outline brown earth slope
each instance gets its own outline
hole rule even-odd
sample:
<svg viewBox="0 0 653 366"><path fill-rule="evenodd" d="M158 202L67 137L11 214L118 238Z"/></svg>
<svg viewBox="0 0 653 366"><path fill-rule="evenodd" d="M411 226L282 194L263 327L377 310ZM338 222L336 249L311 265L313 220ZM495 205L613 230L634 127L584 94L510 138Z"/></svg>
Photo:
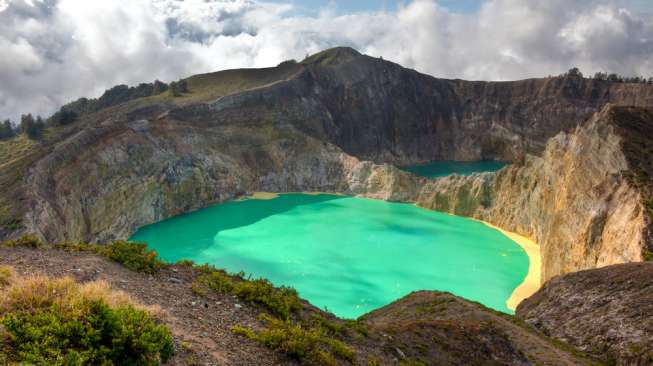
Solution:
<svg viewBox="0 0 653 366"><path fill-rule="evenodd" d="M363 317L359 326L365 329L365 333L344 335L341 340L354 349L356 365L418 365L593 365L597 362L559 342L554 342L526 324L516 320L514 316L499 313L449 294L423 291L411 294L398 301ZM133 272L116 263L86 252L74 253L52 249L0 248L0 265L12 265L22 276L39 273L51 276L70 276L82 282L105 279L115 288L123 290L144 305L159 305L164 312L164 320L172 328L177 354L170 364L181 365L287 365L298 364L295 360L233 333L232 328L237 325L253 328L262 326L257 316L265 309L228 295L209 293L201 295L192 290L192 283L201 272L190 267L177 265L165 267L153 275ZM317 314L339 325L344 322L305 303L304 315ZM341 360L341 364L350 364Z"/></svg>

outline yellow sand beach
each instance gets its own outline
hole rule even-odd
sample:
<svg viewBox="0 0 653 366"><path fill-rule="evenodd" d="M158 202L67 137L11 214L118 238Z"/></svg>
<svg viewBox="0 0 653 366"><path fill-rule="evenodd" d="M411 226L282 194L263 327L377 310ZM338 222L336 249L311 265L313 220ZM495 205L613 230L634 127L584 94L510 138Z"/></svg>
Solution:
<svg viewBox="0 0 653 366"><path fill-rule="evenodd" d="M270 200L278 197L280 193L266 192L255 192L250 195L242 198L246 199ZM287 192L283 194L300 194L313 195L328 194L342 196L343 194L338 193L316 192Z"/></svg>
<svg viewBox="0 0 653 366"><path fill-rule="evenodd" d="M487 226L499 231L522 247L528 256L529 260L529 268L528 273L524 280L513 292L511 296L506 302L507 307L514 311L519 303L533 294L541 287L541 258L540 247L533 240L515 233L504 230L487 222L481 221Z"/></svg>

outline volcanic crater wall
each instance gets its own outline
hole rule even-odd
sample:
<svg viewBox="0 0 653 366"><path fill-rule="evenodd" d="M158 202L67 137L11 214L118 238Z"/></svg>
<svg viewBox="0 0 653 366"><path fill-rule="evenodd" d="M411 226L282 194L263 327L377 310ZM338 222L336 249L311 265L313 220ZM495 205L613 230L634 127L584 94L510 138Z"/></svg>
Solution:
<svg viewBox="0 0 653 366"><path fill-rule="evenodd" d="M294 77L243 92L184 105L157 102L137 110L109 110L92 115L45 145L48 152L31 167L25 183L27 212L23 232L35 232L49 241L70 240L101 241L129 236L137 227L254 191L314 191L341 192L397 201L416 202L424 207L480 218L533 238L542 245L544 278L574 270L618 262L641 260L642 231L646 218L640 192L621 175L630 168L609 118L611 107L582 124L608 102L653 106L653 86L624 84L570 77L525 80L514 82L472 82L437 79L345 49L339 53L340 60L306 62ZM405 173L388 164L411 164L442 159L463 160L498 159L518 163L495 174L428 180Z"/></svg>

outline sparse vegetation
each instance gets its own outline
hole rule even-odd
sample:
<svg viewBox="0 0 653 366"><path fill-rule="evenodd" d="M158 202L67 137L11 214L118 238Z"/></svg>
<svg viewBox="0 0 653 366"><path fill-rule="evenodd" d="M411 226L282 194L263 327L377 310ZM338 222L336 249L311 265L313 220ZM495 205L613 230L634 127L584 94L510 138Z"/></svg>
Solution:
<svg viewBox="0 0 653 366"><path fill-rule="evenodd" d="M262 306L273 314L284 319L289 319L292 313L299 311L302 306L301 302L295 290L287 287L276 288L269 281L264 279L248 280L242 278L242 275L235 275L231 276L224 272L205 265L197 268L205 274L198 277L193 285L193 290L196 294L201 295L208 289L221 294L233 294L243 301L257 304Z"/></svg>
<svg viewBox="0 0 653 366"><path fill-rule="evenodd" d="M653 251L647 250L649 249L644 248L642 254L644 262L645 261L653 261Z"/></svg>
<svg viewBox="0 0 653 366"><path fill-rule="evenodd" d="M176 262L176 265L186 267L194 267L195 263L191 260L183 259Z"/></svg>
<svg viewBox="0 0 653 366"><path fill-rule="evenodd" d="M158 323L146 309L136 304L124 293L111 290L105 282L94 282L81 285L69 278L52 279L38 276L27 278L13 278L0 301L0 323L3 329L0 338L0 361L30 364L65 365L99 364L106 365L156 365L169 359L173 351L172 337L168 328Z"/></svg>
<svg viewBox="0 0 653 366"><path fill-rule="evenodd" d="M24 235L19 238L12 240L7 240L2 242L2 246L9 247L25 247L35 249L39 248L43 246L43 244L39 238L34 235Z"/></svg>
<svg viewBox="0 0 653 366"><path fill-rule="evenodd" d="M6 287L6 286L10 285L12 281L15 277L16 275L15 271L12 267L6 266L0 266L0 288Z"/></svg>
<svg viewBox="0 0 653 366"><path fill-rule="evenodd" d="M283 353L294 359L306 364L325 365L336 365L336 357L346 361L353 362L355 358L355 352L351 348L339 340L326 336L322 330L317 327L305 329L289 320L285 321L273 318L267 315L262 315L261 320L266 323L266 328L258 332L242 327L233 327L234 333L245 336L279 352Z"/></svg>
<svg viewBox="0 0 653 366"><path fill-rule="evenodd" d="M130 269L138 272L155 273L165 264L158 259L156 252L148 249L146 244L123 241L116 241L108 245L102 246L96 246L98 253L110 259L120 263Z"/></svg>
<svg viewBox="0 0 653 366"><path fill-rule="evenodd" d="M641 76L624 76L614 73L600 72L596 72L592 78L596 80L600 80L618 83L625 83L648 84L653 84L653 77L648 78ZM573 67L568 71L560 75L560 77L584 78L583 73L577 67Z"/></svg>
<svg viewBox="0 0 653 366"><path fill-rule="evenodd" d="M91 251L122 264L126 267L137 272L154 273L166 265L160 260L156 252L148 249L147 245L143 243L137 243L125 241L115 241L106 245L91 244L80 242L64 242L55 244L54 248L72 252Z"/></svg>

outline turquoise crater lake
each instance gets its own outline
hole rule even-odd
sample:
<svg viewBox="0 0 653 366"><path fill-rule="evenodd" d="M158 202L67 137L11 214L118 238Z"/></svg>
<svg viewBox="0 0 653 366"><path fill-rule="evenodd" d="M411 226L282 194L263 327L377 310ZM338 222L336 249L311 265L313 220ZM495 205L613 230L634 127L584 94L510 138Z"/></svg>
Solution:
<svg viewBox="0 0 653 366"><path fill-rule="evenodd" d="M146 242L165 260L171 262L186 258L199 263L208 263L232 272L244 271L255 277L265 277L275 284L294 287L303 298L344 318L354 318L387 304L415 290L434 290L447 291L504 312L513 313L506 306L506 301L527 275L529 260L522 248L498 231L476 221L420 208L410 204L393 203L376 200L324 194L283 194L269 200L249 199L227 202L140 228L130 240Z"/></svg>
<svg viewBox="0 0 653 366"><path fill-rule="evenodd" d="M483 161L472 161L468 162L454 161L437 161L422 165L406 166L401 167L401 169L419 176L430 178L435 178L444 177L452 174L465 175L470 175L474 173L489 172L497 171L506 166L507 164L502 162L490 160L485 160Z"/></svg>

